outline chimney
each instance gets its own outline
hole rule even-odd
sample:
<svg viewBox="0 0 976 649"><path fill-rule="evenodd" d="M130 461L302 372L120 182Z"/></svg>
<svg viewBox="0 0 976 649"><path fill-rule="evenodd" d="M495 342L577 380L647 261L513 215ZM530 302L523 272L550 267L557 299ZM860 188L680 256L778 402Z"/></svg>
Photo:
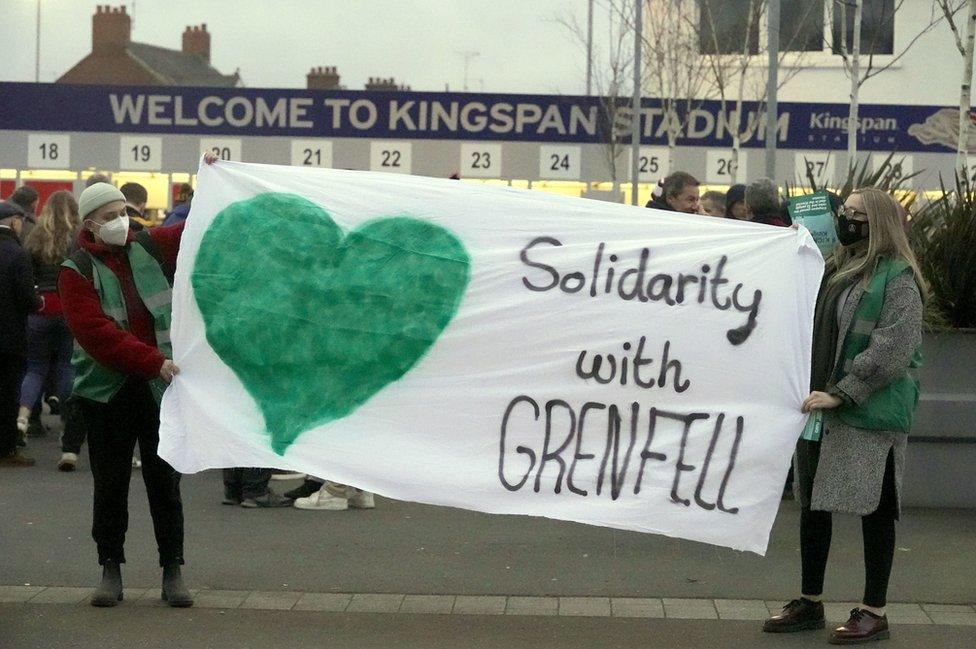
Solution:
<svg viewBox="0 0 976 649"><path fill-rule="evenodd" d="M92 18L92 52L100 54L121 54L131 40L131 17L127 14L125 6L113 7L109 5L98 5L95 13Z"/></svg>
<svg viewBox="0 0 976 649"><path fill-rule="evenodd" d="M210 57L211 39L205 23L198 26L187 26L182 35L182 52L185 54L190 54L198 56L208 63L210 62Z"/></svg>
<svg viewBox="0 0 976 649"><path fill-rule="evenodd" d="M366 91L388 91L405 90L410 88L404 86L398 86L394 77L388 78L370 77L365 86Z"/></svg>
<svg viewBox="0 0 976 649"><path fill-rule="evenodd" d="M335 66L313 67L307 75L307 89L316 90L332 90L341 88L339 83L340 77Z"/></svg>

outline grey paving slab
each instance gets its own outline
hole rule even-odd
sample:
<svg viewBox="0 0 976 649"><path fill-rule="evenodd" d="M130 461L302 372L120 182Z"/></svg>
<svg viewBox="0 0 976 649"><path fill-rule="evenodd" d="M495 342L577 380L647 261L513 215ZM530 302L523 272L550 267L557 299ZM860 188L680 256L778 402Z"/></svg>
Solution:
<svg viewBox="0 0 976 649"><path fill-rule="evenodd" d="M924 603L921 608L930 613L976 613L972 606L966 605L943 604L933 603Z"/></svg>
<svg viewBox="0 0 976 649"><path fill-rule="evenodd" d="M505 612L507 600L506 596L482 596L458 595L455 599L453 614L478 615L503 615Z"/></svg>
<svg viewBox="0 0 976 649"><path fill-rule="evenodd" d="M279 591L252 591L240 605L240 609L269 610L290 610L303 594L299 592Z"/></svg>
<svg viewBox="0 0 976 649"><path fill-rule="evenodd" d="M346 612L371 613L397 613L405 595L399 594L355 594L346 609Z"/></svg>
<svg viewBox="0 0 976 649"><path fill-rule="evenodd" d="M956 612L931 612L929 615L935 625L970 626L976 626L976 612L972 612L968 613L964 612L954 613Z"/></svg>
<svg viewBox="0 0 976 649"><path fill-rule="evenodd" d="M558 615L567 616L594 617L605 617L611 615L611 609L610 598L606 597L559 597Z"/></svg>
<svg viewBox="0 0 976 649"><path fill-rule="evenodd" d="M455 596L446 595L405 595L398 612L403 613L432 614L449 614L453 612Z"/></svg>
<svg viewBox="0 0 976 649"><path fill-rule="evenodd" d="M720 619L733 620L765 620L770 616L765 602L761 600L721 599L716 599L714 604Z"/></svg>
<svg viewBox="0 0 976 649"><path fill-rule="evenodd" d="M718 619L718 613L712 600L704 599L685 599L663 598L663 601L666 617L676 619Z"/></svg>
<svg viewBox="0 0 976 649"><path fill-rule="evenodd" d="M825 616L827 621L828 627L832 624L835 626L842 624L849 619L851 610L859 605L859 603L853 602L824 602Z"/></svg>
<svg viewBox="0 0 976 649"><path fill-rule="evenodd" d="M552 597L536 597L510 596L505 611L505 615L518 615L531 616L540 615L545 616L558 614L558 598Z"/></svg>
<svg viewBox="0 0 976 649"><path fill-rule="evenodd" d="M31 598L29 602L33 604L77 604L89 598L93 590L92 588L69 587L48 587Z"/></svg>
<svg viewBox="0 0 976 649"><path fill-rule="evenodd" d="M353 596L349 594L323 593L304 593L296 603L292 610L299 611L312 611L335 612L345 611Z"/></svg>
<svg viewBox="0 0 976 649"><path fill-rule="evenodd" d="M196 594L194 606L202 608L236 609L242 604L249 595L249 591L225 590L201 590Z"/></svg>
<svg viewBox="0 0 976 649"><path fill-rule="evenodd" d="M0 586L0 602L5 603L25 602L42 591L46 587L38 586Z"/></svg>
<svg viewBox="0 0 976 649"><path fill-rule="evenodd" d="M932 624L932 621L922 608L920 604L914 603L889 603L886 607L886 614L891 624Z"/></svg>
<svg viewBox="0 0 976 649"><path fill-rule="evenodd" d="M135 587L131 587L125 586L123 592L124 598L122 604L125 605L129 605L133 604L146 596L149 591L154 590L149 588ZM158 589L156 589L157 594L158 596Z"/></svg>
<svg viewBox="0 0 976 649"><path fill-rule="evenodd" d="M160 598L158 590L154 593L150 591L132 602L135 606L144 607L166 607L167 603Z"/></svg>
<svg viewBox="0 0 976 649"><path fill-rule="evenodd" d="M766 600L765 602L767 609L771 615L779 615L782 611L787 602L778 600Z"/></svg>
<svg viewBox="0 0 976 649"><path fill-rule="evenodd" d="M632 618L664 618L665 616L662 600L657 598L616 598L611 598L611 609L613 617Z"/></svg>

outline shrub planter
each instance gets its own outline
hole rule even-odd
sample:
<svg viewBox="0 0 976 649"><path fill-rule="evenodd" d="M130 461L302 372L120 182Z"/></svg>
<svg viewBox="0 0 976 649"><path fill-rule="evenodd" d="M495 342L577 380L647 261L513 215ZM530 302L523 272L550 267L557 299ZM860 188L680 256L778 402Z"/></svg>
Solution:
<svg viewBox="0 0 976 649"><path fill-rule="evenodd" d="M923 345L924 363L920 371L921 397L909 443L906 471L903 488L903 503L910 506L976 508L976 329L957 329L925 333Z"/></svg>

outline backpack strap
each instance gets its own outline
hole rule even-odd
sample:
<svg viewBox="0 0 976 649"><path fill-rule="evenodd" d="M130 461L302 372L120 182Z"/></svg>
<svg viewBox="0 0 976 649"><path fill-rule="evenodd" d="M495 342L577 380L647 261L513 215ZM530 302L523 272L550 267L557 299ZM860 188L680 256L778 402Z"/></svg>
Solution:
<svg viewBox="0 0 976 649"><path fill-rule="evenodd" d="M91 256L84 248L77 248L68 258L85 278L91 282L94 277L93 264Z"/></svg>

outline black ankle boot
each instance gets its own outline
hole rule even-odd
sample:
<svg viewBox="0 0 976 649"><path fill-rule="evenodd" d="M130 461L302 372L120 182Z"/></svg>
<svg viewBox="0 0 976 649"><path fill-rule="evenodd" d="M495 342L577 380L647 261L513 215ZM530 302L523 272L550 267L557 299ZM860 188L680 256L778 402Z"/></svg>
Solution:
<svg viewBox="0 0 976 649"><path fill-rule="evenodd" d="M92 594L90 602L92 606L101 607L109 607L116 606L123 598L123 588L120 565L117 561L111 560L107 560L103 565L103 574L100 584Z"/></svg>
<svg viewBox="0 0 976 649"><path fill-rule="evenodd" d="M180 564L174 563L163 567L162 588L162 599L166 601L172 607L189 607L193 605L193 598L187 589L183 581Z"/></svg>

